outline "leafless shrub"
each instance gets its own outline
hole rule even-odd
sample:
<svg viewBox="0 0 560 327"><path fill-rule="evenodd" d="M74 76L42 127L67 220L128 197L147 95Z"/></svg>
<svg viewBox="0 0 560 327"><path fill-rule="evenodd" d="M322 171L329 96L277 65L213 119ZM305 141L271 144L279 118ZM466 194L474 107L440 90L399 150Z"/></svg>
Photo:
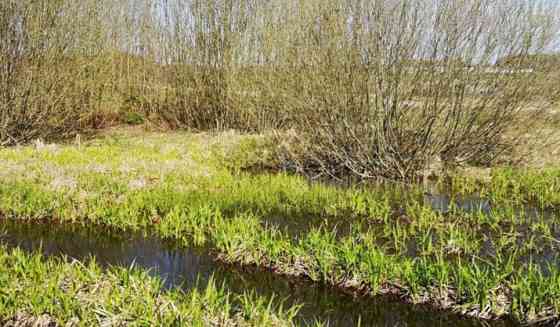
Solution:
<svg viewBox="0 0 560 327"><path fill-rule="evenodd" d="M291 1L194 1L177 2L168 9L174 31L162 38L171 40L167 58L173 64L175 80L173 101L160 109L162 114L175 118L175 124L198 128L233 128L252 130L296 128L301 147L292 159L305 169L318 170L330 175L353 174L366 178L382 175L391 178L408 178L416 176L436 161L452 166L464 163L490 164L499 154L515 146L517 133L511 133L547 108L543 103L529 114L526 108L533 106L539 89L531 88L537 76L528 70L532 54L542 52L554 39L557 23L551 9L543 2L471 0L430 2L398 0L340 1L329 0ZM494 64L501 58L515 58L506 69Z"/></svg>
<svg viewBox="0 0 560 327"><path fill-rule="evenodd" d="M0 143L10 144L109 124L123 114L138 113L150 121L172 128L215 129L236 129L246 131L289 130L297 153L285 152L303 170L314 170L331 175L351 174L363 177L413 178L437 161L453 166L465 163L488 164L515 145L524 128L547 107L542 88L534 86L538 78L530 66L535 54L551 51L553 41L558 39L558 8L545 1L501 0L414 1L410 0L231 0L23 1L7 0L0 3L0 93Z"/></svg>
<svg viewBox="0 0 560 327"><path fill-rule="evenodd" d="M315 3L310 11L313 18L303 17L294 32L292 47L297 54L289 62L294 68L295 82L291 94L299 93L302 101L297 102L301 116L298 122L302 142L307 144L300 164L335 176L350 173L365 178L380 176L399 179L415 177L436 161L452 166L464 163L489 164L500 154L514 146L518 138L546 108L546 103L535 103L539 90L531 87L538 76L527 70L531 54L541 52L550 43L555 19L542 4L513 1L465 1L435 1L431 3L410 1L323 1ZM496 59L513 56L517 59L507 70L494 66ZM536 110L525 110L536 105Z"/></svg>
<svg viewBox="0 0 560 327"><path fill-rule="evenodd" d="M98 47L92 47L93 29L99 25L79 25L80 18L87 17L91 20L99 16L93 15L96 7L88 7L86 11L82 4L62 0L48 1L23 1L7 0L0 2L0 145L20 143L41 137L62 137L80 130L84 128L84 120L88 118L101 97L102 86L98 72L104 68L96 60Z"/></svg>

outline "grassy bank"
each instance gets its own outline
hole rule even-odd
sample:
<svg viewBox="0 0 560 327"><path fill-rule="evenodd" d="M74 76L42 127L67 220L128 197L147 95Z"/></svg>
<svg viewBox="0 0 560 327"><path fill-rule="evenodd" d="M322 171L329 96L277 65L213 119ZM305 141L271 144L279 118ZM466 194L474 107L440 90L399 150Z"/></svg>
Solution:
<svg viewBox="0 0 560 327"><path fill-rule="evenodd" d="M425 201L423 188L416 187L341 188L318 183L311 184L301 177L282 174L256 175L244 173L242 168L265 162L272 149L264 136L244 136L233 133L210 135L170 134L107 135L80 145L42 145L0 149L0 211L6 218L32 220L42 219L113 226L118 229L152 230L162 237L179 240L185 244L210 245L216 256L225 261L263 266L277 273L308 278L371 295L389 293L399 295L406 302L425 303L485 319L511 316L520 321L557 320L560 312L560 273L556 256L560 243L559 215L538 212L531 216L519 212L519 204L530 203L538 207L553 207L557 205L558 170L534 171L493 170L491 182L457 177L453 183L454 195L480 192L498 204L489 215L476 211L468 213L453 207L446 213L436 212Z"/></svg>
<svg viewBox="0 0 560 327"><path fill-rule="evenodd" d="M104 271L93 260L85 263L61 259L45 259L38 255L25 254L19 250L9 250L0 246L0 325L21 326L180 326L293 326L292 318L297 308L287 310L277 309L255 296L247 295L236 298L231 296L221 287L212 282L204 290L193 290L188 293L164 290L161 281L148 275L145 271L135 269L114 268Z"/></svg>

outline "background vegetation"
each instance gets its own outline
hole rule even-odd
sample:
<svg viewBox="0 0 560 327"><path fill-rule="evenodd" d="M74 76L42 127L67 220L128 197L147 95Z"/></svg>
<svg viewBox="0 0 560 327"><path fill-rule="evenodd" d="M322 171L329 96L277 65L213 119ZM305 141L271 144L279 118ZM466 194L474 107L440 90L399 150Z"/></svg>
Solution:
<svg viewBox="0 0 560 327"><path fill-rule="evenodd" d="M382 0L311 0L307 1L203 0L53 1L5 0L0 5L0 145L14 145L40 138L64 137L122 122L135 124L148 123L156 127L207 130L232 128L249 132L277 131L284 142L282 159L304 170L337 176L347 174L363 177L411 178L426 172L437 161L449 166L461 164L491 164L501 153L509 153L528 129L548 118L544 114L558 99L558 89L553 82L558 66L534 59L553 49L558 33L558 8L546 1L482 0L436 1Z"/></svg>

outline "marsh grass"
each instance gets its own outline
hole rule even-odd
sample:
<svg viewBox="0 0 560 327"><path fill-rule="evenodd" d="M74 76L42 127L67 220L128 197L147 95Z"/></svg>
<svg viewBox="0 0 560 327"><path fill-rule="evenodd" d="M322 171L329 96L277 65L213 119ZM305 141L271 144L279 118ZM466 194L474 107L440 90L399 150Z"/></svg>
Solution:
<svg viewBox="0 0 560 327"><path fill-rule="evenodd" d="M542 209L558 209L560 205L560 170L556 167L550 167L538 169L505 167L493 169L489 179L483 182L480 178L458 174L452 177L450 184L451 191L459 195L478 194L498 204L521 205L532 205Z"/></svg>
<svg viewBox="0 0 560 327"><path fill-rule="evenodd" d="M37 254L26 254L17 249L9 250L0 246L0 323L5 324L41 325L42 323L58 325L105 326L109 325L160 326L178 326L182 325L197 326L295 326L293 319L298 310L298 306L284 309L249 293L235 297L230 295L224 285L220 286L211 280L205 288L194 288L187 293L177 290L165 290L161 280L150 276L148 272L133 267L101 269L93 259L84 263L66 258L52 258L46 259Z"/></svg>
<svg viewBox="0 0 560 327"><path fill-rule="evenodd" d="M117 229L151 231L163 238L178 240L185 245L210 246L219 259L228 262L263 267L276 273L297 276L371 295L391 293L413 303L427 303L481 318L512 316L521 321L553 320L558 318L558 270L555 264L560 243L559 215L529 217L517 214L511 202L504 201L489 214L482 211L466 212L455 206L447 212L437 212L424 202L422 188L342 188L321 183L310 183L302 177L284 174L256 175L242 172L240 168L262 149L252 143L226 163L227 154L238 149L231 136L211 138L190 134L147 134L139 136L95 139L81 146L64 145L41 147L4 148L0 150L0 165L22 174L0 176L0 211L5 218L20 220L41 220L110 226ZM289 224L271 224L267 217L280 214L287 221L303 222L305 229L290 231ZM342 235L338 229L341 221L349 222L350 228ZM517 196L526 198L525 188L516 188ZM487 184L490 194L492 186L500 190L502 184ZM464 190L472 190L466 181Z"/></svg>

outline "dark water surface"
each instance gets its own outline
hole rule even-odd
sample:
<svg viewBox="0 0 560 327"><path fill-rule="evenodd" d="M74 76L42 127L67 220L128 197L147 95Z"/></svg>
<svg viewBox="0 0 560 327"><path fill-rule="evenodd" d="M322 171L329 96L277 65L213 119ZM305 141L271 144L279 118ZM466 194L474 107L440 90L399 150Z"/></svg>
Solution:
<svg viewBox="0 0 560 327"><path fill-rule="evenodd" d="M220 285L224 283L227 289L235 295L253 291L262 296L269 298L274 296L274 301L279 304L283 301L284 305L304 304L297 318L298 324L305 325L315 320L328 321L330 326L356 326L361 319L361 326L453 326L457 327L470 326L513 326L510 322L501 322L483 323L444 312L433 312L424 307L409 305L383 298L356 298L339 290L305 281L281 277L268 272L229 266L216 262L204 248L198 250L181 248L153 237L130 233L112 233L106 230L66 225L48 224L30 224L12 221L0 220L0 242L10 247L19 247L26 251L37 251L47 256L56 256L65 255L73 259L83 260L93 256L101 266L129 266L133 264L138 267L150 269L151 274L164 279L166 288L180 287L186 290L195 287L204 287L212 276Z"/></svg>

